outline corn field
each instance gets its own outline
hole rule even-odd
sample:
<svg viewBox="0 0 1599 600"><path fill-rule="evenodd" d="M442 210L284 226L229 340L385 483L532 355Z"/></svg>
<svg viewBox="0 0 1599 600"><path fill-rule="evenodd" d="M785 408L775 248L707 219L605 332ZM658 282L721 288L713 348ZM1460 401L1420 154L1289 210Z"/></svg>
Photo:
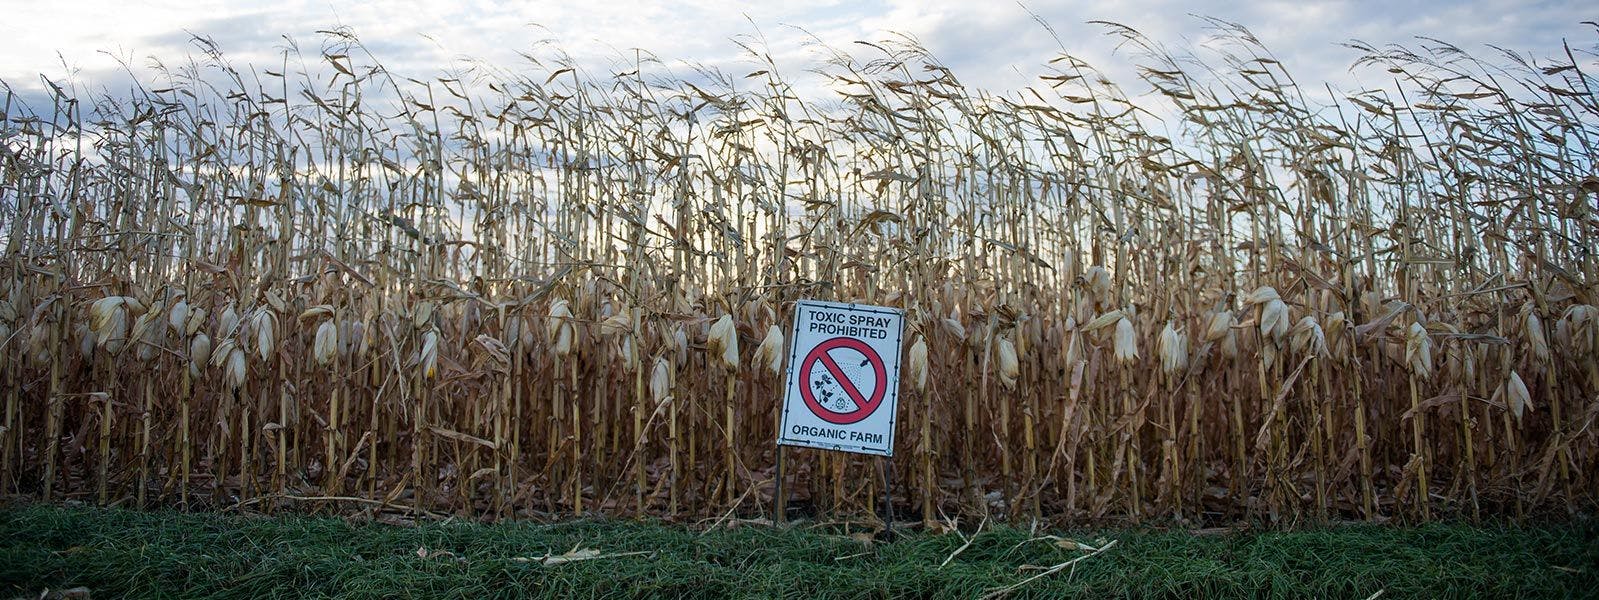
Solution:
<svg viewBox="0 0 1599 600"><path fill-rule="evenodd" d="M793 300L810 298L887 305L906 310L905 363L890 497L901 516L934 524L959 516L1068 522L1489 518L1592 511L1599 499L1599 258L1599 108L1591 48L1555 47L1548 60L1502 50L1485 60L1439 40L1413 46L1350 44L1356 71L1387 84L1350 94L1299 82L1243 27L1213 20L1218 42L1180 54L1128 27L1101 22L1139 69L1128 89L1063 49L1025 90L972 89L908 35L842 49L818 45L815 73L782 75L758 36L735 40L752 72L674 66L639 50L594 74L548 44L533 46L518 66L469 62L426 81L390 72L348 31L324 32L317 50L286 47L278 64L241 70L204 37L183 64L151 63L132 90L92 90L49 78L45 105L6 91L0 122L0 403L0 490L8 494L131 506L402 511L493 518L598 514L691 520L770 514L777 474L775 437ZM877 458L788 448L782 472L790 506L837 518L874 518L886 484ZM796 90L805 76L821 81L819 98Z"/></svg>

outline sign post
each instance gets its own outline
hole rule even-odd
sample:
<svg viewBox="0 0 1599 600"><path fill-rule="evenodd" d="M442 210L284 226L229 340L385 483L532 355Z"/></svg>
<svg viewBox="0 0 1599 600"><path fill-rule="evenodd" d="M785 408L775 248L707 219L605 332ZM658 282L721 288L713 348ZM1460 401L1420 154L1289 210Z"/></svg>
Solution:
<svg viewBox="0 0 1599 600"><path fill-rule="evenodd" d="M895 308L808 300L796 303L791 352L788 362L787 384L778 437L777 521L785 519L782 483L782 446L796 446L892 457L897 408L903 312ZM884 464L885 499L888 495L888 464ZM892 506L885 500L889 516L887 522L892 523Z"/></svg>

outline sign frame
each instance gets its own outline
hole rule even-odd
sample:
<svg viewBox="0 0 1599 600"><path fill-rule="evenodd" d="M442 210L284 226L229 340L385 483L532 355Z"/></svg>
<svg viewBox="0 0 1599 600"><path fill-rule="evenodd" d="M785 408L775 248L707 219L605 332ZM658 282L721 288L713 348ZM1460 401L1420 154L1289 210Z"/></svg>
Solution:
<svg viewBox="0 0 1599 600"><path fill-rule="evenodd" d="M905 313L901 309L871 305L810 300L795 302L790 349L777 442L779 446L791 446L865 454L892 458L894 450ZM850 350L863 356L860 367L871 366L875 381L870 394L859 392L857 384L845 381L836 384L858 408L868 413L857 418L821 407L810 392L810 374L818 361L836 378L847 378L829 353L838 349ZM803 329L816 323L811 317L816 314L845 315L860 317L860 327L841 316L836 322L817 325L825 332L813 332ZM868 339L858 333L869 331L884 333L882 338ZM888 320L886 326L872 325L882 319ZM881 438L881 443L873 443L873 435Z"/></svg>

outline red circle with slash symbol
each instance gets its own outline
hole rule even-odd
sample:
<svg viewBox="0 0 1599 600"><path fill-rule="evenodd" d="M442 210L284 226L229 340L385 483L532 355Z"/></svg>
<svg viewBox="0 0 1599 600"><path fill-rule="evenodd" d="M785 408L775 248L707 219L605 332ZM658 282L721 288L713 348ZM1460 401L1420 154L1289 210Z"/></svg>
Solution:
<svg viewBox="0 0 1599 600"><path fill-rule="evenodd" d="M887 372L884 362L875 350L861 340L845 337L834 337L819 344L808 353L800 365L803 378L800 384L800 394L812 413L827 422L841 425L857 423L867 418L880 406L887 389ZM861 373L861 369L845 370L829 352L845 348L861 354L863 358L860 367L870 367L869 373ZM874 381L870 394L861 393L860 388L870 380ZM826 406L823 401L829 401L843 409L839 410ZM843 393L842 399L832 397L839 391ZM817 369L818 363L823 369Z"/></svg>

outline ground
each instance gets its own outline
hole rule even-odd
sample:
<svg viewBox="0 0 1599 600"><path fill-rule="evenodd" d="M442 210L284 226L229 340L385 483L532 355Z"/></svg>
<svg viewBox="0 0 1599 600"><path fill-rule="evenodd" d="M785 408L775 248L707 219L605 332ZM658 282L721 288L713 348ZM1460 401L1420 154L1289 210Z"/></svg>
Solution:
<svg viewBox="0 0 1599 600"><path fill-rule="evenodd" d="M486 524L455 521L393 524L323 516L271 516L24 505L0 509L0 598L35 597L73 587L95 598L392 598L641 597L868 598L1080 597L1085 598L1551 598L1592 597L1599 588L1599 519L1582 517L1548 524L1429 524L1415 527L1347 525L1288 532L1165 531L1157 528L1043 533L989 526L977 534L908 531L889 543L834 525L802 522L783 528L744 523L734 527L595 520Z"/></svg>

